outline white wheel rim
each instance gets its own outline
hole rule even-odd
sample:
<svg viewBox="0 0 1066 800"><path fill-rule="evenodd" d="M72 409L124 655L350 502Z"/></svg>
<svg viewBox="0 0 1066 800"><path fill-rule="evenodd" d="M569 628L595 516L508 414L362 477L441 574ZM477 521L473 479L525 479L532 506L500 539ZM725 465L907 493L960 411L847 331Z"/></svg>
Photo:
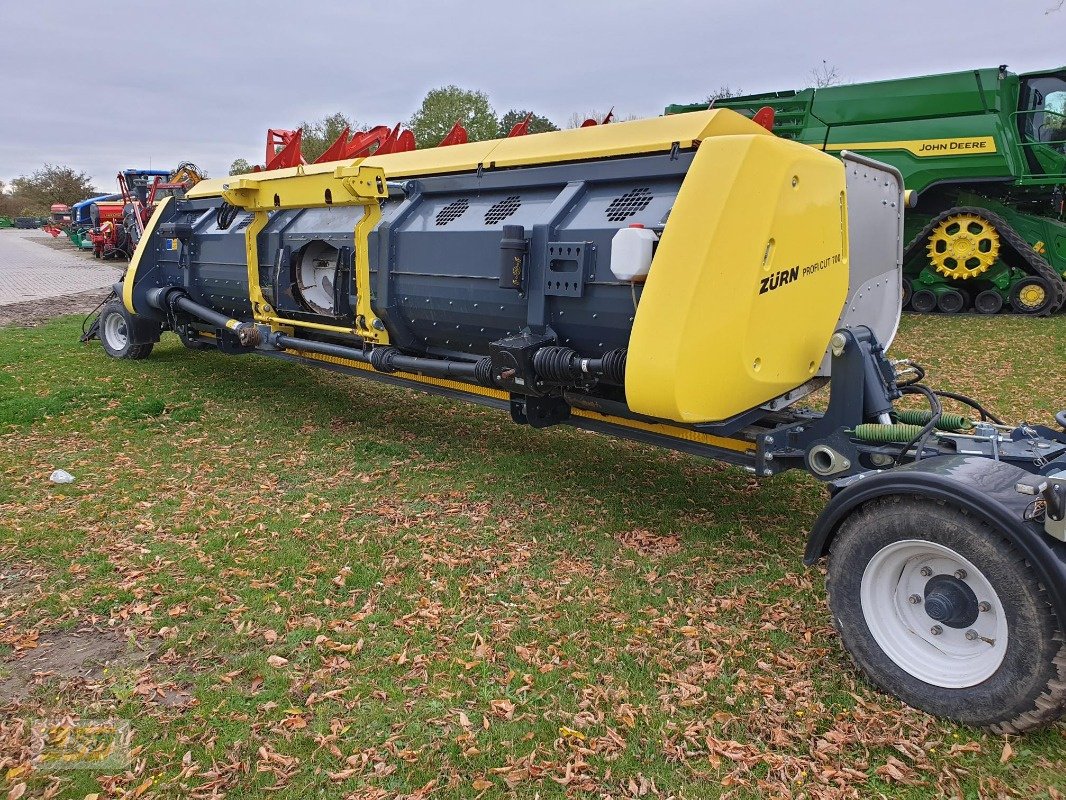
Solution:
<svg viewBox="0 0 1066 800"><path fill-rule="evenodd" d="M113 313L108 315L104 322L103 331L105 337L108 344L113 350L120 351L126 347L128 340L128 335L125 321L121 314Z"/></svg>
<svg viewBox="0 0 1066 800"><path fill-rule="evenodd" d="M883 547L868 563L861 579L860 598L865 621L876 642L896 665L919 680L943 688L962 688L977 685L993 675L1003 661L1007 649L1008 630L1002 603L988 580L973 564L950 548L924 540L902 540ZM959 625L958 619L949 624L932 617L927 607L926 591L934 578L941 586L945 581L953 587L963 583L978 601L977 612L971 623Z"/></svg>

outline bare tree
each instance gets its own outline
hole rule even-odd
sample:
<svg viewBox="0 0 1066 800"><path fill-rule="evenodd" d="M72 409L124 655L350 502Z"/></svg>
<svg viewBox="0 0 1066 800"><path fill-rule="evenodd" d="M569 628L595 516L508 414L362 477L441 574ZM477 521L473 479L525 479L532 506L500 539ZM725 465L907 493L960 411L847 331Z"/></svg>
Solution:
<svg viewBox="0 0 1066 800"><path fill-rule="evenodd" d="M811 80L815 88L823 88L840 84L843 80L836 65L829 65L825 59L823 59L820 67L813 68L809 74Z"/></svg>
<svg viewBox="0 0 1066 800"><path fill-rule="evenodd" d="M711 92L707 97L708 106L713 107L718 100L736 97L742 94L743 90L739 87L735 88L728 84L723 84Z"/></svg>
<svg viewBox="0 0 1066 800"><path fill-rule="evenodd" d="M565 127L569 129L578 128L588 119L592 119L601 124L609 115L609 122L622 122L640 119L642 118L635 114L621 114L617 112L612 108L607 112L593 110L586 113L574 112L570 115L566 123Z"/></svg>

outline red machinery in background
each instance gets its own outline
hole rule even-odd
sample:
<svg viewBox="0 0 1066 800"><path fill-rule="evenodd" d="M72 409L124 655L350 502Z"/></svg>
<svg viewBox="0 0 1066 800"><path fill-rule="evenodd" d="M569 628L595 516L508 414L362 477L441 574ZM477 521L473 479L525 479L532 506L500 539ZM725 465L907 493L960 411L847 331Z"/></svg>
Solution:
<svg viewBox="0 0 1066 800"><path fill-rule="evenodd" d="M124 170L117 175L121 196L120 200L93 203L90 213L93 225L88 234L96 258L130 258L159 199L164 196L181 194L203 178L201 170L190 162L182 162L174 171Z"/></svg>
<svg viewBox="0 0 1066 800"><path fill-rule="evenodd" d="M313 163L321 163L349 160L368 156L409 151L417 148L414 133L399 123L391 129L387 126L377 126L368 130L352 132L347 126L337 138ZM264 165L254 167L255 172L296 167L307 163L302 154L302 129L268 129ZM457 121L437 146L440 147L468 143L468 134L461 121ZM507 136L509 138L528 134L532 113L522 121L513 126ZM587 120L586 125L600 124L593 120ZM602 124L610 121L610 113Z"/></svg>
<svg viewBox="0 0 1066 800"><path fill-rule="evenodd" d="M63 226L69 225L71 217L70 214L71 209L67 204L59 203L51 204L49 221L41 229L55 238L63 232Z"/></svg>

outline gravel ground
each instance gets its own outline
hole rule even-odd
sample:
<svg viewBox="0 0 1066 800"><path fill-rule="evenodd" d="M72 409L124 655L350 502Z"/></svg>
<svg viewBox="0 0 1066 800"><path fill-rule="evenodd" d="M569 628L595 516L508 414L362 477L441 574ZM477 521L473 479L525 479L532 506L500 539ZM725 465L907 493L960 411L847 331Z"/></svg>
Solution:
<svg viewBox="0 0 1066 800"><path fill-rule="evenodd" d="M90 290L66 295L8 304L0 305L0 327L13 325L27 327L34 327L54 317L72 314L88 314L110 293L110 288Z"/></svg>

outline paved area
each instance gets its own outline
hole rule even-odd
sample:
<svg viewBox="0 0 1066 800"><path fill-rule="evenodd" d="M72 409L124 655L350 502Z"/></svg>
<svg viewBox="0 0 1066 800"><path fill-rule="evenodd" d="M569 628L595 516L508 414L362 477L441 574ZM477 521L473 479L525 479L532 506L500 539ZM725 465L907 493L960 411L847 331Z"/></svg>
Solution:
<svg viewBox="0 0 1066 800"><path fill-rule="evenodd" d="M39 230L0 229L0 306L69 295L108 287L120 277L126 265L125 261L99 261L72 248L57 247L49 235Z"/></svg>

